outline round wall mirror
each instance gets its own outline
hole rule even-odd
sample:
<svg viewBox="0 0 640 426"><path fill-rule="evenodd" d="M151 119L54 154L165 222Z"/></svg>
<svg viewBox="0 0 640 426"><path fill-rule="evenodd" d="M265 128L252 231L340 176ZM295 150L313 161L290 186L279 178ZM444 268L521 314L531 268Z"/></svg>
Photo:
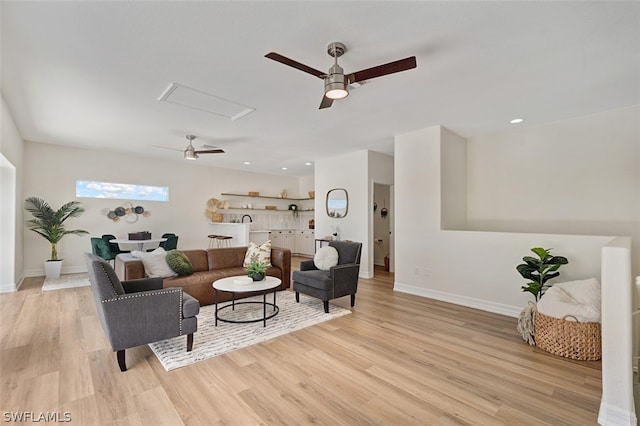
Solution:
<svg viewBox="0 0 640 426"><path fill-rule="evenodd" d="M326 211L328 216L335 218L341 218L346 216L348 211L348 195L346 190L342 188L335 188L327 191L326 202Z"/></svg>

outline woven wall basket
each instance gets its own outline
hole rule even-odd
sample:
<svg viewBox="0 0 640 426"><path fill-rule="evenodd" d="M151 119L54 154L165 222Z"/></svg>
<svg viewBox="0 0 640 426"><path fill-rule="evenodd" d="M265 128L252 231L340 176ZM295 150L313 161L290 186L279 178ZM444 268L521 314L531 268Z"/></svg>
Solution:
<svg viewBox="0 0 640 426"><path fill-rule="evenodd" d="M597 360L601 359L601 324L597 322L580 322L547 316L535 311L534 328L535 326L535 341L537 346L541 349L553 354L577 360Z"/></svg>

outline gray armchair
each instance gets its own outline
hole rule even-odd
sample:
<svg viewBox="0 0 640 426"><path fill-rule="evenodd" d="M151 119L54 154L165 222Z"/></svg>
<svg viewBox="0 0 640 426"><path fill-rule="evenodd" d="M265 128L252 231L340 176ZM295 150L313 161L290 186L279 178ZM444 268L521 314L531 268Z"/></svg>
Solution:
<svg viewBox="0 0 640 426"><path fill-rule="evenodd" d="M125 349L187 334L187 351L191 351L193 344L193 333L197 331L197 316L200 306L198 301L178 288L163 288L163 278L140 279L120 282L111 265L98 257L86 252L85 258L99 318L113 350L117 352L117 360L121 371L126 371Z"/></svg>
<svg viewBox="0 0 640 426"><path fill-rule="evenodd" d="M357 289L362 243L345 241L332 241L328 244L338 251L338 264L327 271L317 269L313 260L301 261L300 270L293 272L293 289L296 294L296 301L299 302L299 293L303 293L323 300L325 314L329 312L329 300L349 295L351 296L351 307L355 306L355 297Z"/></svg>

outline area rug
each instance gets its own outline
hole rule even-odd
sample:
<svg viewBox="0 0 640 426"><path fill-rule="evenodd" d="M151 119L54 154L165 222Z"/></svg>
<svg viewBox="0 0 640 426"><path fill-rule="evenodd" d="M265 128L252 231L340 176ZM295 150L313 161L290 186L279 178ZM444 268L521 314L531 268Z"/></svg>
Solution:
<svg viewBox="0 0 640 426"><path fill-rule="evenodd" d="M90 286L89 278L87 273L79 273L75 274L67 274L61 275L57 278L45 278L42 288L42 292L47 291L79 287Z"/></svg>
<svg viewBox="0 0 640 426"><path fill-rule="evenodd" d="M295 303L295 293L290 291L278 291L275 302L279 308L279 313L274 317L267 320L265 328L261 322L240 324L218 321L218 327L215 326L215 305L201 307L198 317L198 330L194 335L194 343L192 352L186 352L186 337L182 336L150 344L149 345L167 372L168 371L261 342L319 323L349 314L352 311L330 304L330 314L324 313L323 302L317 299L300 294L300 303ZM237 319L258 314L262 317L262 306L257 304L236 305L236 313L229 308L219 312L220 317ZM262 301L262 295L240 300L241 301ZM270 293L267 297L267 303L273 302L273 297ZM267 306L267 315L271 312Z"/></svg>

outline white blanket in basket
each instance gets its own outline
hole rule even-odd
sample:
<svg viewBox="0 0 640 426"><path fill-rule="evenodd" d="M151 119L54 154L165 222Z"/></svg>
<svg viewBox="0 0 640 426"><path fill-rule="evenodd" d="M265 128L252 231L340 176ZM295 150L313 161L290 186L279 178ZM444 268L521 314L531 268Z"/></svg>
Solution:
<svg viewBox="0 0 640 426"><path fill-rule="evenodd" d="M562 319L575 320L572 318L564 318L568 315L575 317L579 322L600 322L601 314L601 293L599 281L595 278L591 278L583 280L579 280L555 284L545 292L544 296L537 302L537 310L544 315Z"/></svg>

